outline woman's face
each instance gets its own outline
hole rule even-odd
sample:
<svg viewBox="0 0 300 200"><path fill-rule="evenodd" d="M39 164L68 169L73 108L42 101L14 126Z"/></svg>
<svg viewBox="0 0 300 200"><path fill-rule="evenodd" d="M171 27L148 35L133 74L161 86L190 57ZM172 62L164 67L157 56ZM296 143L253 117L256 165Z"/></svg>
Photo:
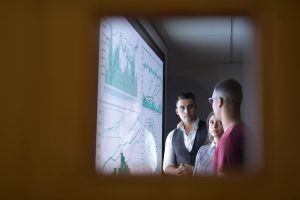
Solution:
<svg viewBox="0 0 300 200"><path fill-rule="evenodd" d="M222 122L216 119L215 116L216 115L212 115L209 120L209 130L210 134L214 137L220 138L222 135L224 131L223 130Z"/></svg>

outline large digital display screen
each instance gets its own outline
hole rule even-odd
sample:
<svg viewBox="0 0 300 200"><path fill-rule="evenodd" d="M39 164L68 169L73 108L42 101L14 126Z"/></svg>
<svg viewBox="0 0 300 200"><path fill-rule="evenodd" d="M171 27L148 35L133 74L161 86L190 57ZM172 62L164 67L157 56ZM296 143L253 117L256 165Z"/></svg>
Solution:
<svg viewBox="0 0 300 200"><path fill-rule="evenodd" d="M139 33L125 17L106 17L101 20L100 25L99 61L98 99L97 122L96 157L96 168L97 172L108 175L150 175L161 174L162 164L163 113L164 60L158 56Z"/></svg>

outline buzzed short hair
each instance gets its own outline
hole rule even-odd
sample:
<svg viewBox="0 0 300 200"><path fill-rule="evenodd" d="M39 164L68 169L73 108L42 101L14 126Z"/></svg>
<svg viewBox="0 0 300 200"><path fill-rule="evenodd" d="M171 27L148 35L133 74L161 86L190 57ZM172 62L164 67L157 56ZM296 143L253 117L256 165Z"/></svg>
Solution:
<svg viewBox="0 0 300 200"><path fill-rule="evenodd" d="M193 100L196 105L196 100L195 95L191 92L183 92L185 93L181 93L178 97L176 102L176 106L177 108L177 104L179 100L189 99L193 99Z"/></svg>
<svg viewBox="0 0 300 200"><path fill-rule="evenodd" d="M242 88L239 82L233 79L228 79L220 81L219 81L215 86L214 90L217 92L222 94L224 98L225 98L230 101L231 101L235 108L239 108L241 104L243 96L242 92Z"/></svg>

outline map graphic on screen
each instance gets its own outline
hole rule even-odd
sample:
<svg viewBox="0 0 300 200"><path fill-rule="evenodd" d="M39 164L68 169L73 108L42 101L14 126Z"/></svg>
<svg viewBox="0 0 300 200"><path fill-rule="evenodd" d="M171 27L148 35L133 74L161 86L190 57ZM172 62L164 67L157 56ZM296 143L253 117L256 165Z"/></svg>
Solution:
<svg viewBox="0 0 300 200"><path fill-rule="evenodd" d="M150 174L160 174L162 163L162 138L163 124L162 120L163 98L163 61L154 52L138 33L125 18L119 17L109 17L101 20L100 29L99 73L98 98L97 125L96 166L97 171L104 174L118 175L127 174L137 175Z"/></svg>

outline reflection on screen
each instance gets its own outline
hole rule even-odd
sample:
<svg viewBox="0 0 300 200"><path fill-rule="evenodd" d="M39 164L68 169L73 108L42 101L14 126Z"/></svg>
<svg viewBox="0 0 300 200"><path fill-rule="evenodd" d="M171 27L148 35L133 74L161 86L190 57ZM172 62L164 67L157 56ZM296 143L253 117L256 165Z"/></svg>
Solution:
<svg viewBox="0 0 300 200"><path fill-rule="evenodd" d="M98 172L110 175L124 175L131 174L135 175L152 174L160 174L162 162L162 120L163 98L163 61L154 52L138 33L125 18L119 17L110 17L101 20L100 29L100 43L98 95L97 130L96 167Z"/></svg>

